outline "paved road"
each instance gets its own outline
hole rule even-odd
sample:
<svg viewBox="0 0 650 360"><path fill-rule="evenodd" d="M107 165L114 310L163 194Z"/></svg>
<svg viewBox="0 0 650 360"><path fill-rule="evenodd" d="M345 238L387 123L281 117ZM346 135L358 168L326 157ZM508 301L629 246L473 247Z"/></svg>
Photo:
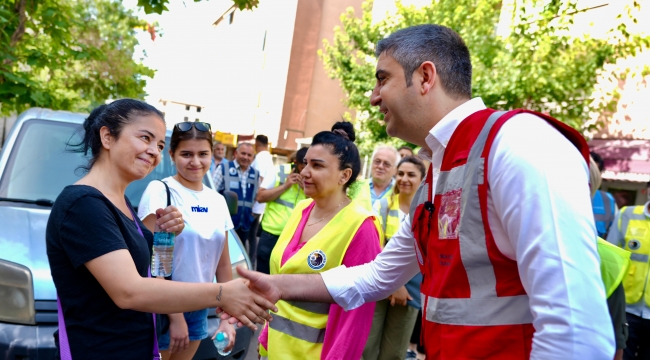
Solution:
<svg viewBox="0 0 650 360"><path fill-rule="evenodd" d="M243 360L256 360L258 359L257 354L257 349L258 341L257 341L259 334L261 330L261 326L259 325L258 324L258 329L255 333L250 343L249 350L245 359Z"/></svg>

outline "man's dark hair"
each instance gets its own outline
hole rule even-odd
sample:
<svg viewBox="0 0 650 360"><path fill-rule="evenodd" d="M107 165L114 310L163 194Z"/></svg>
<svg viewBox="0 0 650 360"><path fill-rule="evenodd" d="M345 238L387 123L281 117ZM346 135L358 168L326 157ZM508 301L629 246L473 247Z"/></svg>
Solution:
<svg viewBox="0 0 650 360"><path fill-rule="evenodd" d="M255 139L255 141L265 146L267 146L269 142L268 139L268 137L264 135L257 135Z"/></svg>
<svg viewBox="0 0 650 360"><path fill-rule="evenodd" d="M404 145L402 146L397 149L398 151L399 153L399 151L404 149L409 150L413 155L413 149L410 147L406 145Z"/></svg>
<svg viewBox="0 0 650 360"><path fill-rule="evenodd" d="M472 68L469 50L460 35L451 29L440 25L427 24L406 28L393 33L388 37L378 42L375 53L378 58L383 53L395 59L403 68L407 86L411 86L413 72L420 67L423 62L430 61L434 63L443 88L448 95L459 98L464 97L471 98L471 86Z"/></svg>
<svg viewBox="0 0 650 360"><path fill-rule="evenodd" d="M600 170L601 174L604 169L604 161L600 155L592 151L593 152L590 152L591 157L593 158L595 162L598 166L599 172Z"/></svg>

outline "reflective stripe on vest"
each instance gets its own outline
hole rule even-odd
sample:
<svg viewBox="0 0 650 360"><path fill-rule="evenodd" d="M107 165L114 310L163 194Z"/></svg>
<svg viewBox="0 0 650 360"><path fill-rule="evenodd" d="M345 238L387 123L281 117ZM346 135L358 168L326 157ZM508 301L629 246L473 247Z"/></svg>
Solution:
<svg viewBox="0 0 650 360"><path fill-rule="evenodd" d="M621 234L624 238L624 243L618 245L631 252L630 260L631 261L629 270L623 280L623 284L625 291L626 302L629 304L635 304L645 298L645 304L650 307L650 265L649 261L650 247L650 219L643 214L645 206L640 206L626 207L622 208L618 226Z"/></svg>
<svg viewBox="0 0 650 360"><path fill-rule="evenodd" d="M238 209L236 214L231 217L235 229L241 229L244 231L248 231L254 219L252 214L252 210L256 197L259 185L259 173L255 169L251 167L244 183L246 187L246 196L244 196L241 181L239 177L239 172L236 168L234 161L223 161L222 165L224 188L227 191L232 191L236 193L238 197ZM230 184L237 184L237 188L232 188ZM235 174L230 173L234 169Z"/></svg>
<svg viewBox="0 0 650 360"><path fill-rule="evenodd" d="M510 325L526 323L532 323L533 317L530 309L528 296L524 295L518 296L484 298L448 298L440 299L432 297L427 297L426 320L442 324L459 325L477 325L481 326L500 325Z"/></svg>
<svg viewBox="0 0 650 360"><path fill-rule="evenodd" d="M399 228L400 224L399 211L399 195L395 194L383 198L378 201L378 207L376 210L381 220L384 239L384 244L390 239ZM389 206L389 201L391 201L390 207Z"/></svg>
<svg viewBox="0 0 650 360"><path fill-rule="evenodd" d="M292 321L277 314L273 314L273 321L269 322L269 328L283 333L310 343L323 343L325 335L325 329L316 328L293 321Z"/></svg>
<svg viewBox="0 0 650 360"><path fill-rule="evenodd" d="M349 244L359 228L368 217L373 217L377 232L381 232L377 218L354 201L342 209L315 235L281 266L282 257L294 234L302 217L304 209L312 204L313 200L309 199L298 203L286 224L271 255L270 266L271 274L288 274L319 273L341 265ZM290 301L281 300L277 303L278 313L272 313L274 320L269 323L268 360L287 359L320 359L328 317L331 304Z"/></svg>

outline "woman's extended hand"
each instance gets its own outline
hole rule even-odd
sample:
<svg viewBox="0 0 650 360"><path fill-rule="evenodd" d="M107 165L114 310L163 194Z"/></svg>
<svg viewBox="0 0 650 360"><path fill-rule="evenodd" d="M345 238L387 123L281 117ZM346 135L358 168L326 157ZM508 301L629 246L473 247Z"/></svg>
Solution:
<svg viewBox="0 0 650 360"><path fill-rule="evenodd" d="M156 224L163 230L168 232L172 232L178 235L181 233L185 226L184 221L180 212L175 206L171 205L164 209L160 209L156 210L156 218L157 216Z"/></svg>
<svg viewBox="0 0 650 360"><path fill-rule="evenodd" d="M176 314L170 314L169 317L170 323L169 327L170 339L169 348L170 353L181 352L188 348L189 344L189 336L187 324L182 313Z"/></svg>
<svg viewBox="0 0 650 360"><path fill-rule="evenodd" d="M274 303L249 289L247 280L241 279L236 279L223 284L219 284L220 288L216 299L220 302L219 306L223 311L237 319L239 322L255 331L257 328L254 323L264 324L265 321L271 321L273 317L266 311L270 309L276 312L278 311Z"/></svg>

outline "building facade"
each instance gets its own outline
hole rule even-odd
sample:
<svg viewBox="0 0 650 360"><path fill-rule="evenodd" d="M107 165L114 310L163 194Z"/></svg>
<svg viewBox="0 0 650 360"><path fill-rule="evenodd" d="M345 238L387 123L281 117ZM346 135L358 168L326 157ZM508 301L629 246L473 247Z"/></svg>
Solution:
<svg viewBox="0 0 650 360"><path fill-rule="evenodd" d="M317 53L322 48L322 39L332 40L335 26L340 25L340 17L351 5L360 15L362 0L285 0L261 2L253 11L241 11L232 6L216 17L214 29L218 34L218 46L224 49L219 59L215 59L215 71L219 79L232 79L226 84L215 83L219 89L224 89L215 100L216 108L212 113L219 119L219 130L239 134L263 134L267 136L275 149L297 150L305 140L323 130L327 130L349 110L344 103L345 96L338 81L329 78Z"/></svg>

